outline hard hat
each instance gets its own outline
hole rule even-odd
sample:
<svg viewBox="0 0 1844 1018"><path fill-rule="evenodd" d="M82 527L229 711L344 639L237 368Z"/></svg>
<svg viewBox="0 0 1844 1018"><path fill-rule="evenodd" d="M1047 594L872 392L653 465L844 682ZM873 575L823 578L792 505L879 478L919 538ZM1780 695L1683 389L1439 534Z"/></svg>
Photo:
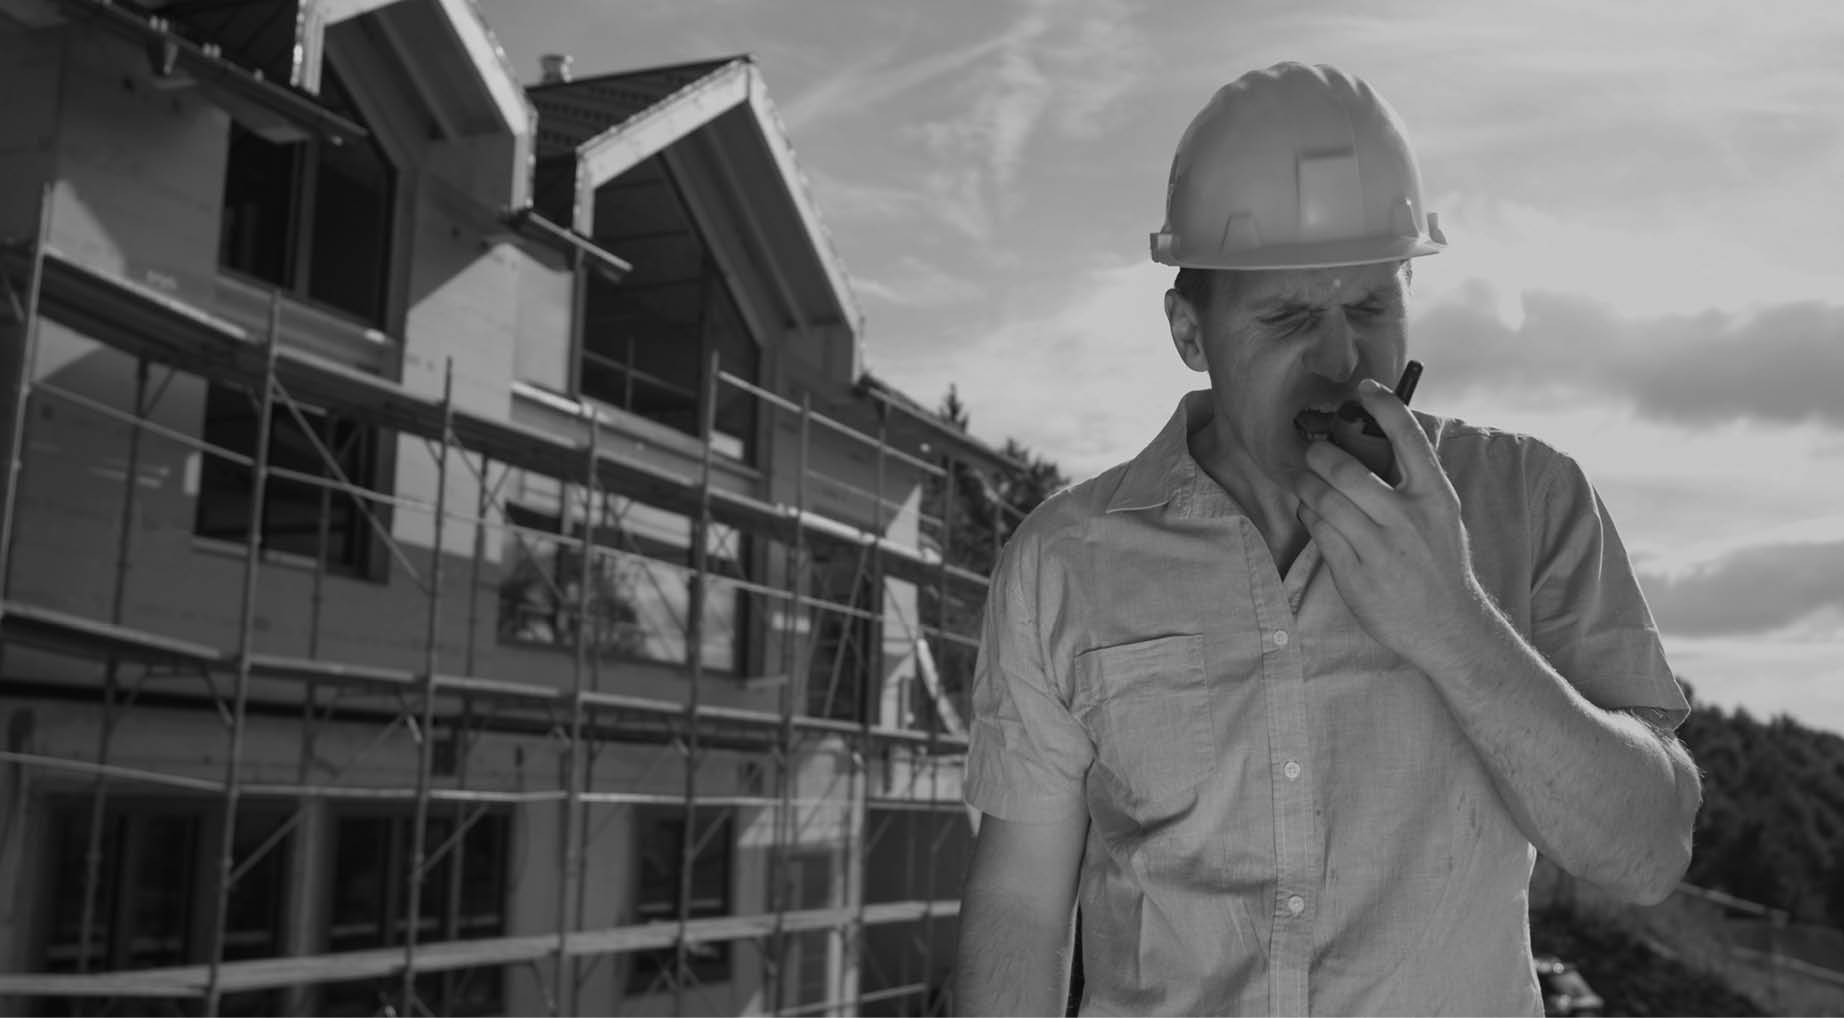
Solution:
<svg viewBox="0 0 1844 1018"><path fill-rule="evenodd" d="M1314 268L1382 262L1435 253L1446 244L1435 215L1423 209L1419 170L1396 113L1365 81L1328 66L1284 63L1243 76L1220 89L1191 122L1177 148L1169 177L1165 228L1151 235L1152 259L1163 264L1195 268L1258 269Z"/></svg>

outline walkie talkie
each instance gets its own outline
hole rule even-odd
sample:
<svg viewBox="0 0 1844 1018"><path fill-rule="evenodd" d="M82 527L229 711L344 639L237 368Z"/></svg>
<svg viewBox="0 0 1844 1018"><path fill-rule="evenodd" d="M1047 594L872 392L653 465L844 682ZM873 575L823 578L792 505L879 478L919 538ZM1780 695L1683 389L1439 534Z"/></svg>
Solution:
<svg viewBox="0 0 1844 1018"><path fill-rule="evenodd" d="M1356 458L1388 483L1396 483L1393 449L1382 428L1357 400L1346 400L1337 410L1329 437L1330 441ZM1410 402L1421 376L1422 366L1419 361L1409 360L1393 391L1405 406Z"/></svg>

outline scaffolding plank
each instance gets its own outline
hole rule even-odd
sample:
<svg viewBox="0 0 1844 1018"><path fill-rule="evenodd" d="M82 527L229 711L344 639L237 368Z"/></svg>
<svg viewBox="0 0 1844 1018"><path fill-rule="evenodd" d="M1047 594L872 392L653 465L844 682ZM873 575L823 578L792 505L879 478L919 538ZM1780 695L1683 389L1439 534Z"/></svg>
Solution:
<svg viewBox="0 0 1844 1018"><path fill-rule="evenodd" d="M198 792L219 793L223 790L222 782L119 765L97 763L47 755L6 750L0 750L0 761L24 765L49 770L69 772L124 781L137 782Z"/></svg>
<svg viewBox="0 0 1844 1018"><path fill-rule="evenodd" d="M235 655L215 648L13 600L0 601L0 642L15 641L92 658L112 657L148 663L179 664L220 672L235 667ZM253 673L269 678L329 681L412 689L420 677L412 670L276 655L253 655ZM861 735L882 743L904 743L950 754L965 752L966 737L875 726L868 727L835 719L800 716L791 720L795 730L853 737ZM524 700L549 705L565 702L570 695L554 687L472 676L438 675L436 691ZM762 743L777 736L783 718L777 713L702 703L692 716L700 726L732 726L739 740ZM589 708L671 722L684 721L688 713L683 703L620 694L585 691L582 699Z"/></svg>
<svg viewBox="0 0 1844 1018"><path fill-rule="evenodd" d="M451 691L466 695L556 703L566 702L570 696L568 692L558 688L484 677L437 674L433 684L436 691Z"/></svg>
<svg viewBox="0 0 1844 1018"><path fill-rule="evenodd" d="M891 797L869 797L866 801L867 808L895 812L905 811L920 812L958 812L967 806L961 798L918 798L910 799Z"/></svg>
<svg viewBox="0 0 1844 1018"><path fill-rule="evenodd" d="M400 946L327 954L224 962L218 984L223 992L272 989L302 984L386 977L402 973L405 954ZM103 996L198 996L204 993L208 976L206 965L83 974L0 973L0 996L98 997ZM557 955L559 942L555 934L537 934L419 944L415 967L417 972L437 972L477 966L513 964ZM566 934L563 955L582 957L670 947L678 941L680 923L665 921ZM690 920L683 929L688 942L726 942L771 935L777 927L775 913ZM955 916L960 908L957 900L890 902L864 906L862 922L867 926ZM843 908L783 912L780 929L795 932L839 928L859 921L857 909Z"/></svg>
<svg viewBox="0 0 1844 1018"><path fill-rule="evenodd" d="M316 97L282 83L271 81L176 33L157 19L145 18L108 0L58 0L59 7L69 16L85 20L160 55L171 67L155 69L158 74L186 73L198 80L226 111L244 120L251 106L267 115L250 117L261 134L275 117L338 143L358 143L370 137L365 127L327 108Z"/></svg>
<svg viewBox="0 0 1844 1018"><path fill-rule="evenodd" d="M203 986L173 978L174 969L97 973L0 973L0 996L85 997L104 997L123 996L159 998L184 998L201 996Z"/></svg>
<svg viewBox="0 0 1844 1018"><path fill-rule="evenodd" d="M235 662L216 648L14 600L0 601L0 640L20 642L59 650L74 643L96 652L150 662L186 664L196 666L230 666Z"/></svg>
<svg viewBox="0 0 1844 1018"><path fill-rule="evenodd" d="M251 654L252 673L261 677L312 680L328 680L403 688L415 687L420 676L414 671L409 669L365 665L355 663L264 654Z"/></svg>

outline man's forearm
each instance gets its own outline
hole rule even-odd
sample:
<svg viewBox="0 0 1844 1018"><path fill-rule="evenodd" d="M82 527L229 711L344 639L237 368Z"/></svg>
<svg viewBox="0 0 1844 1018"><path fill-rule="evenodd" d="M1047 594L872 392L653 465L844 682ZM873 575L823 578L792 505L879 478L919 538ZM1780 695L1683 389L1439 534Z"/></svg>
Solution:
<svg viewBox="0 0 1844 1018"><path fill-rule="evenodd" d="M1696 768L1679 743L1632 716L1595 707L1549 665L1481 593L1476 617L1453 619L1454 627L1417 654L1416 664L1432 678L1523 829L1537 847L1565 869L1634 901L1656 901L1670 892L1689 864L1691 831L1701 794Z"/></svg>
<svg viewBox="0 0 1844 1018"><path fill-rule="evenodd" d="M1070 915L1064 915L1060 923L1032 918L1030 911L1000 893L980 892L970 887L961 905L955 984L957 1014L968 1015L1059 1015L1064 1012L1071 958L1072 924Z"/></svg>

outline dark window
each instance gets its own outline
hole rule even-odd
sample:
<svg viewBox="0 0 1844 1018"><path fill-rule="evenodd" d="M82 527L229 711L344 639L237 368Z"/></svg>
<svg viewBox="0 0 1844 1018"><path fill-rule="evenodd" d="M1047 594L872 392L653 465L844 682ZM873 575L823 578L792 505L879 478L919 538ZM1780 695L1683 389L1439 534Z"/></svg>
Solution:
<svg viewBox="0 0 1844 1018"><path fill-rule="evenodd" d="M336 952L400 945L405 941L414 817L392 813L351 813L336 817L332 900L326 949ZM429 867L419 899L417 937L420 943L486 938L504 935L509 818L503 811L487 811L470 824L457 843ZM417 976L418 1010L398 1002L399 976L327 984L317 1013L332 1015L371 1015L388 1005L400 1014L482 1015L503 1009L504 969L498 966L481 966ZM457 831L455 815L429 816L424 852L430 856Z"/></svg>
<svg viewBox="0 0 1844 1018"><path fill-rule="evenodd" d="M802 1013L816 1013L811 1006L832 1000L832 943L839 936L834 929L819 929L796 933L786 938L786 953L782 959L783 973L780 1007L785 1010L802 1009ZM789 900L793 908L804 910L833 908L834 878L837 857L829 851L807 851L793 852L788 861Z"/></svg>
<svg viewBox="0 0 1844 1018"><path fill-rule="evenodd" d="M274 144L233 122L231 127L220 244L220 264L285 289L292 289L298 228L300 182L306 171L304 163L310 151L305 144Z"/></svg>
<svg viewBox="0 0 1844 1018"><path fill-rule="evenodd" d="M591 653L687 665L692 581L692 522L689 517L610 495L594 532L595 551L590 563L586 637ZM560 526L554 503L544 509L509 503L507 520L521 529L507 531L507 574L500 586L500 635L503 640L574 648L578 623L582 565L580 548L556 540ZM746 666L750 598L733 580L744 578L749 552L747 537L729 526L713 524L708 533L700 660L706 669L740 674ZM570 536L579 538L584 532L579 495L572 498Z"/></svg>
<svg viewBox="0 0 1844 1018"><path fill-rule="evenodd" d="M262 527L262 548L315 561L320 553L324 520L325 559L330 570L365 575L370 559L374 533L357 497L294 478L271 473L266 482ZM340 473L353 484L368 488L375 484L378 440L375 429L312 410L303 410L314 438L279 400L272 413L269 467L334 481ZM214 454L205 454L201 466L195 529L198 535L240 542L246 541L253 485L253 468ZM259 408L246 392L212 385L207 391L203 437L207 443L253 459L255 453ZM336 474L316 444L316 439L339 467Z"/></svg>
<svg viewBox="0 0 1844 1018"><path fill-rule="evenodd" d="M226 59L262 74L269 81L292 84L298 32L303 14L301 0L171 0L159 6L158 14L176 31L197 43L216 45Z"/></svg>
<svg viewBox="0 0 1844 1018"><path fill-rule="evenodd" d="M93 917L87 946L82 938L90 812L89 800L70 796L48 804L50 826L41 967L46 972L108 971L205 963L209 960L222 809L218 804L179 800L111 799L105 806L96 872ZM230 894L224 953L227 960L278 956L285 913L288 843L286 839L243 873ZM169 1013L172 1000L47 998L35 1002L33 1014ZM239 811L234 850L239 865L281 825L287 813L279 806L247 802ZM220 1002L224 1015L279 1014L280 995L270 990L228 994Z"/></svg>
<svg viewBox="0 0 1844 1018"><path fill-rule="evenodd" d="M593 275L587 284L578 385L581 394L613 405L695 436L699 435L710 355L717 352L723 371L755 383L760 377L760 350L662 159L655 157L597 191L595 234L598 240L631 257L636 269L618 284ZM750 462L755 455L756 399L734 387L719 386L713 446L724 455Z"/></svg>
<svg viewBox="0 0 1844 1018"><path fill-rule="evenodd" d="M678 921L682 887L685 810L679 806L643 806L635 809L638 885L635 897L635 923ZM733 828L730 809L706 809L695 811L697 835L691 873L691 897L687 914L690 919L730 915ZM668 948L633 953L627 985L629 995L670 991L677 968L676 948ZM728 941L708 941L690 946L689 968L691 977L699 984L728 981L731 973L731 949Z"/></svg>
<svg viewBox="0 0 1844 1018"><path fill-rule="evenodd" d="M807 711L815 716L860 722L868 704L867 689L882 672L875 614L881 610L878 588L862 550L823 547L815 549L815 597L829 603L811 608L813 640L809 661L807 692Z"/></svg>
<svg viewBox="0 0 1844 1018"><path fill-rule="evenodd" d="M375 139L338 145L318 140L277 144L234 122L231 126L220 241L220 263L225 267L347 313L367 323L381 326L385 315L395 172ZM321 98L332 109L358 119L357 108L329 63L325 69Z"/></svg>

